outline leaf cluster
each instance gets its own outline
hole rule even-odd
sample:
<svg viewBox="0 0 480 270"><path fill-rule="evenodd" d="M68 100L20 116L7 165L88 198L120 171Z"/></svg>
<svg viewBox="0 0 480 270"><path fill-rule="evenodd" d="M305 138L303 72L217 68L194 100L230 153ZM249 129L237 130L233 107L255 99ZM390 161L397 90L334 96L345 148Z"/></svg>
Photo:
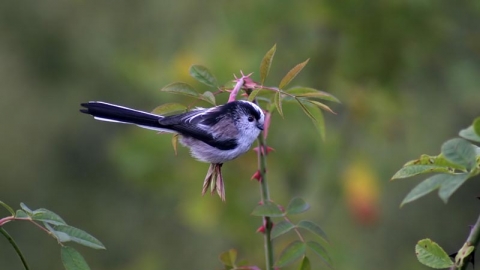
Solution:
<svg viewBox="0 0 480 270"><path fill-rule="evenodd" d="M338 99L329 93L312 88L306 87L287 87L308 63L309 59L293 67L281 80L278 86L264 86L267 77L276 51L276 44L265 54L260 65L260 83L257 83L252 80L244 83L241 87L248 95L248 100L258 102L264 103L266 110L271 111L276 110L283 118L283 102L296 103L305 114L311 120L323 139L325 139L325 125L322 111L326 111L334 113L330 107L319 100L331 101L339 103ZM176 82L169 84L161 89L161 91L185 96L192 98L198 101L203 101L215 106L217 105L216 95L231 92L232 87L219 85L215 76L205 67L201 65L192 65L190 68L190 75L199 82L207 86L215 89L215 91L206 91L202 93L198 92L193 86L183 82ZM168 103L160 106L152 111L156 114L165 114L183 112L189 110L195 103L188 106L176 103Z"/></svg>
<svg viewBox="0 0 480 270"><path fill-rule="evenodd" d="M31 222L56 239L61 246L61 256L62 262L66 270L89 270L90 268L80 253L70 246L67 246L63 243L70 242L74 242L84 246L96 249L105 249L105 246L97 239L85 231L69 225L57 214L47 209L43 208L32 210L23 203L20 204L21 209L15 211L8 205L0 200L0 204L13 215L0 220L10 221L21 220ZM0 228L4 230L2 226L7 222L0 223ZM9 239L15 247L13 239ZM20 252L19 256L23 259L23 255ZM25 268L28 269L28 267L24 261ZM16 247L17 252L20 251Z"/></svg>
<svg viewBox="0 0 480 270"><path fill-rule="evenodd" d="M288 244L281 252L276 262L276 267L281 268L289 265L300 259L302 259L299 270L304 270L311 269L309 258L307 256L307 250L311 251L322 260L323 263L330 268L332 268L330 259L326 250L320 242L311 240L310 241L306 241L301 233L301 230L305 230L319 237L323 242L328 243L328 239L327 236L320 226L309 220L302 220L296 224L291 221L289 216L303 213L310 209L310 205L297 196L291 200L286 208L273 202L269 202L258 206L253 210L252 215L257 216L267 216L273 218L283 218L279 222L275 223L271 233L271 239L274 239L291 231L293 231L297 234L299 239Z"/></svg>
<svg viewBox="0 0 480 270"><path fill-rule="evenodd" d="M479 174L480 174L480 148L471 142L480 143L480 117L475 120L471 126L459 132L460 138L456 138L449 140L442 145L440 154L436 156L423 155L418 159L407 162L392 178L392 180L410 177L421 174L426 174L435 173L435 175L429 177L419 184L409 192L402 202L401 205L411 202L437 189L439 197L446 203L452 194L467 180Z"/></svg>

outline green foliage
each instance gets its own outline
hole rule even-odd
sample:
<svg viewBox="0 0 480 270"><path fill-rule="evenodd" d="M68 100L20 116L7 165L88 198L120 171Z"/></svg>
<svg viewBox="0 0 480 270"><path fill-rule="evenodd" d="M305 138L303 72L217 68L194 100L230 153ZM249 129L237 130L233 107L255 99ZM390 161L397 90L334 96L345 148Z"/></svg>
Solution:
<svg viewBox="0 0 480 270"><path fill-rule="evenodd" d="M63 264L66 270L86 270L90 269L83 257L74 248L64 245L63 243L71 241L94 249L105 249L105 246L97 239L83 230L67 225L65 221L57 214L47 209L43 208L32 210L23 203L20 204L21 208L14 212L12 208L3 202L0 202L1 205L8 209L12 216L0 219L0 227L3 231L3 225L8 222L18 220L29 221L41 228L55 238L61 246L61 256ZM20 251L12 239L9 239L24 264L25 269L29 269ZM8 238L11 237L7 234L3 234ZM38 223L36 222L41 222L43 226Z"/></svg>
<svg viewBox="0 0 480 270"><path fill-rule="evenodd" d="M480 148L465 139L469 139L475 142L476 136L480 136L475 130L475 126L480 122L478 117L471 126L463 130L459 133L464 139L460 138L456 138L449 140L442 145L441 152L438 156L433 156L423 155L418 159L407 162L392 178L392 180L410 177L417 175L429 173L440 173L426 179L409 192L402 202L401 205L411 202L437 189L440 198L446 203L450 197L464 182L480 173Z"/></svg>
<svg viewBox="0 0 480 270"><path fill-rule="evenodd" d="M73 248L68 246L62 246L61 251L61 256L63 264L66 270L89 270L90 268L84 259L82 255Z"/></svg>
<svg viewBox="0 0 480 270"><path fill-rule="evenodd" d="M201 65L192 65L190 68L190 75L198 81L208 86L213 87L218 87L217 79L215 77L207 68Z"/></svg>
<svg viewBox="0 0 480 270"><path fill-rule="evenodd" d="M296 197L292 199L288 205L286 211L286 215L291 215L298 214L302 213L306 211L310 208L310 205L303 200L302 198Z"/></svg>
<svg viewBox="0 0 480 270"><path fill-rule="evenodd" d="M298 240L292 242L286 247L282 251L276 264L277 267L283 267L288 265L292 263L301 258L305 254L306 250L306 243Z"/></svg>
<svg viewBox="0 0 480 270"><path fill-rule="evenodd" d="M425 265L433 268L440 269L447 268L453 266L453 263L449 256L438 244L434 242L429 239L423 239L418 242L415 248L416 254L419 261Z"/></svg>

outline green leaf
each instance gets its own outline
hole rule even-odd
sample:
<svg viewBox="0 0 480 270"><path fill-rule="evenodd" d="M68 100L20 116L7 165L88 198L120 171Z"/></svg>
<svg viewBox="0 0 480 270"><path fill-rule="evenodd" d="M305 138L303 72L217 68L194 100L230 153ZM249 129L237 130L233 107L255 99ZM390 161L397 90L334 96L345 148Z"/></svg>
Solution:
<svg viewBox="0 0 480 270"><path fill-rule="evenodd" d="M417 259L423 264L430 267L438 269L448 268L454 265L449 256L438 244L434 242L429 239L423 239L418 242L415 248Z"/></svg>
<svg viewBox="0 0 480 270"><path fill-rule="evenodd" d="M190 75L197 80L202 83L208 86L213 87L217 87L218 85L217 80L213 74L204 66L200 65L192 65L190 68Z"/></svg>
<svg viewBox="0 0 480 270"><path fill-rule="evenodd" d="M65 225L66 223L60 216L53 212L49 210L42 208L41 208L34 211L33 212L31 216L32 220L44 222L54 225Z"/></svg>
<svg viewBox="0 0 480 270"><path fill-rule="evenodd" d="M274 44L274 46L266 53L261 62L260 69L261 85L263 85L269 73L270 69L276 50L276 44Z"/></svg>
<svg viewBox="0 0 480 270"><path fill-rule="evenodd" d="M251 215L258 216L280 217L281 217L285 214L280 210L279 206L271 202L265 202L265 203L256 207L251 214Z"/></svg>
<svg viewBox="0 0 480 270"><path fill-rule="evenodd" d="M455 168L462 171L466 171L465 167L451 162L446 159L443 155L444 154L440 154L436 156L433 156L422 154L419 159L413 160L406 163L403 167L406 167L412 165L436 165L439 167L444 167L453 173Z"/></svg>
<svg viewBox="0 0 480 270"><path fill-rule="evenodd" d="M447 203L449 198L469 177L469 173L461 173L463 174L446 175L444 181L440 187L439 192L439 197L445 202L443 203Z"/></svg>
<svg viewBox="0 0 480 270"><path fill-rule="evenodd" d="M419 174L428 173L451 173L451 171L446 167L442 167L435 165L410 165L400 169L399 171L395 173L391 180L399 179L404 178L411 177Z"/></svg>
<svg viewBox="0 0 480 270"><path fill-rule="evenodd" d="M48 229L57 240L59 242L66 242L71 241L71 239L69 235L63 232L59 232L55 230L52 226L47 223L43 222L44 226Z"/></svg>
<svg viewBox="0 0 480 270"><path fill-rule="evenodd" d="M304 257L299 268L299 270L311 270L311 265L309 260L307 256L304 256Z"/></svg>
<svg viewBox="0 0 480 270"><path fill-rule="evenodd" d="M305 255L306 248L306 244L305 243L298 240L291 243L282 251L278 260L276 264L277 267L283 267L288 265L294 262L300 258L304 255Z"/></svg>
<svg viewBox="0 0 480 270"><path fill-rule="evenodd" d="M431 192L440 187L439 196L446 204L449 197L468 179L469 175L468 173L459 173L457 174L441 174L435 175L425 180L414 188L409 193L402 202L401 205L402 206L407 203L411 202Z"/></svg>
<svg viewBox="0 0 480 270"><path fill-rule="evenodd" d="M300 106L306 115L311 119L313 123L320 135L323 141L324 140L325 140L326 135L324 119L323 115L320 109L310 105L312 104L307 104L308 108L304 102L307 102L298 98L296 98L297 101Z"/></svg>
<svg viewBox="0 0 480 270"><path fill-rule="evenodd" d="M194 90L194 88L186 83L180 82L175 82L168 85L161 89L161 91L170 93L183 95L191 97L198 98L199 94Z"/></svg>
<svg viewBox="0 0 480 270"><path fill-rule="evenodd" d="M248 99L247 100L251 102L253 102L253 101L259 93L261 89L256 89L252 91L248 97Z"/></svg>
<svg viewBox="0 0 480 270"><path fill-rule="evenodd" d="M308 230L313 233L322 238L324 241L329 242L326 234L318 225L311 221L305 220L301 220L297 225L298 228L302 228Z"/></svg>
<svg viewBox="0 0 480 270"><path fill-rule="evenodd" d="M466 169L469 170L475 165L476 161L476 152L475 148L472 144L465 140L460 138L457 138L449 140L442 145L441 151L445 158L451 162L465 166Z"/></svg>
<svg viewBox="0 0 480 270"><path fill-rule="evenodd" d="M12 216L15 216L15 211L8 205L2 201L0 201L0 205L4 207L6 210L10 212Z"/></svg>
<svg viewBox="0 0 480 270"><path fill-rule="evenodd" d="M407 203L411 202L435 190L440 187L443 182L445 178L446 174L439 174L428 178L419 184L413 189L409 192L402 202L401 205L402 206Z"/></svg>
<svg viewBox="0 0 480 270"><path fill-rule="evenodd" d="M466 129L461 130L459 134L462 137L468 140L474 141L476 142L480 142L480 136L475 133L473 126L471 126Z"/></svg>
<svg viewBox="0 0 480 270"><path fill-rule="evenodd" d="M237 255L237 250L235 249L229 249L231 250L222 253L219 257L219 258L223 265L233 267L236 265Z"/></svg>
<svg viewBox="0 0 480 270"><path fill-rule="evenodd" d="M287 92L294 95L298 97L317 98L319 99L331 101L339 103L341 103L336 97L326 92L318 90L313 88L303 87L294 87L289 89L285 92Z"/></svg>
<svg viewBox="0 0 480 270"><path fill-rule="evenodd" d="M460 131L459 135L464 138L472 141L479 142L480 142L480 117L479 117L475 119L472 125L467 128Z"/></svg>
<svg viewBox="0 0 480 270"><path fill-rule="evenodd" d="M61 249L61 256L63 264L66 270L90 270L90 268L80 253L79 253L72 247L67 246L63 246Z"/></svg>
<svg viewBox="0 0 480 270"><path fill-rule="evenodd" d="M205 101L213 105L216 105L216 99L213 93L209 91L205 91L207 92L204 92L200 98Z"/></svg>
<svg viewBox="0 0 480 270"><path fill-rule="evenodd" d="M291 222L285 220L279 221L281 222L276 223L271 232L271 239L273 239L279 236L288 232L292 229L295 228L295 224L294 226Z"/></svg>
<svg viewBox="0 0 480 270"><path fill-rule="evenodd" d="M329 112L333 114L337 114L334 111L330 109L330 107L320 102L311 100L307 100L312 104L313 104L321 109Z"/></svg>
<svg viewBox="0 0 480 270"><path fill-rule="evenodd" d="M281 81L279 85L279 88L282 89L290 83L304 67L308 62L309 60L308 58L307 60L297 65L289 71Z"/></svg>
<svg viewBox="0 0 480 270"><path fill-rule="evenodd" d="M165 103L155 108L151 113L159 115L164 115L179 112L186 112L187 108L185 105L177 103Z"/></svg>
<svg viewBox="0 0 480 270"><path fill-rule="evenodd" d="M60 226L55 226L54 230L58 232L62 232L66 234L70 237L70 241L72 241L85 246L95 249L105 249L105 246L97 239L83 230L67 225L58 225Z"/></svg>
<svg viewBox="0 0 480 270"><path fill-rule="evenodd" d="M280 91L276 92L276 93L274 97L274 102L277 109L280 115L280 116L284 117L283 116L282 104Z"/></svg>
<svg viewBox="0 0 480 270"><path fill-rule="evenodd" d="M20 209L16 211L15 218L30 218L30 217L24 210L20 210Z"/></svg>
<svg viewBox="0 0 480 270"><path fill-rule="evenodd" d="M22 202L21 201L20 206L28 215L33 215L33 211L29 208Z"/></svg>
<svg viewBox="0 0 480 270"><path fill-rule="evenodd" d="M302 213L306 211L310 208L310 205L303 200L302 198L296 197L292 199L289 204L286 211L287 215L294 214L298 214Z"/></svg>
<svg viewBox="0 0 480 270"><path fill-rule="evenodd" d="M328 267L332 269L333 268L331 265L331 260L327 253L327 251L317 242L313 241L309 241L308 243L307 241L307 245L311 250L315 251L314 252Z"/></svg>
<svg viewBox="0 0 480 270"><path fill-rule="evenodd" d="M480 117L477 117L474 121L472 125L473 125L473 128L476 134L476 135L480 136Z"/></svg>

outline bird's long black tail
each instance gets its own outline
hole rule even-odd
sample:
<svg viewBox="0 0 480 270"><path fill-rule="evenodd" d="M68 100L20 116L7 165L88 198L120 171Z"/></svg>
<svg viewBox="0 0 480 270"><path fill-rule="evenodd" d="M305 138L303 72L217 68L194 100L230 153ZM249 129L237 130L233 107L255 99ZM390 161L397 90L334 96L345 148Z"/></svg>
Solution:
<svg viewBox="0 0 480 270"><path fill-rule="evenodd" d="M87 103L83 103L80 105L86 109L79 110L83 113L89 114L95 117L95 119L105 121L115 122L138 125L142 127L147 128L158 130L162 130L162 126L159 124L158 120L164 117L157 115L153 114L128 108L103 102L91 101Z"/></svg>

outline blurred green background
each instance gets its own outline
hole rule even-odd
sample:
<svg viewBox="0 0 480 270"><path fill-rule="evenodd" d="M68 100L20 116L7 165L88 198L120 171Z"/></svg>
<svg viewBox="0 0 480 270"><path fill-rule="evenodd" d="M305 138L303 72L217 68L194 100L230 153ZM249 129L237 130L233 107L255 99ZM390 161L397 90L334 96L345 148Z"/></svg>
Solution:
<svg viewBox="0 0 480 270"><path fill-rule="evenodd" d="M441 144L469 125L480 112L480 1L381 0L261 1L58 1L7 1L0 2L0 172L0 200L15 207L22 201L32 208L45 207L58 213L70 224L90 232L106 245L107 251L97 251L75 245L94 269L221 269L217 254L236 247L241 257L263 268L263 237L256 231L262 220L249 215L260 199L258 183L249 180L257 165L253 151L224 166L227 202L223 204L217 196L200 196L202 182L209 165L192 160L184 147L175 157L171 145L171 137L131 126L102 123L79 113L79 103L91 100L102 100L148 111L165 102L191 103L189 99L160 92L161 87L175 81L189 82L201 91L208 90L187 75L191 64L208 66L220 82L229 82L241 69L259 79L258 66L265 52L277 43L277 51L267 85L276 85L290 68L310 57L310 62L291 84L312 87L330 92L342 100L342 105L330 104L338 115L325 114L328 138L323 143L308 118L294 105L284 105L285 120L274 113L268 144L276 149L267 162L272 199L284 205L294 196L303 196L311 205L311 211L293 219L307 218L319 223L331 238L328 248L336 269L427 269L415 260L414 246L419 239L430 237L452 253L461 246L478 214L479 182L469 181L444 205L434 193L399 210L400 201L421 178L389 182L390 177L408 160L427 154L439 154ZM33 269L62 269L59 247L55 241L30 224L16 221L5 226L18 242ZM0 239L0 269L23 269L12 248L5 239ZM296 235L292 233L275 241L276 255ZM318 260L313 259L314 269L322 269Z"/></svg>

